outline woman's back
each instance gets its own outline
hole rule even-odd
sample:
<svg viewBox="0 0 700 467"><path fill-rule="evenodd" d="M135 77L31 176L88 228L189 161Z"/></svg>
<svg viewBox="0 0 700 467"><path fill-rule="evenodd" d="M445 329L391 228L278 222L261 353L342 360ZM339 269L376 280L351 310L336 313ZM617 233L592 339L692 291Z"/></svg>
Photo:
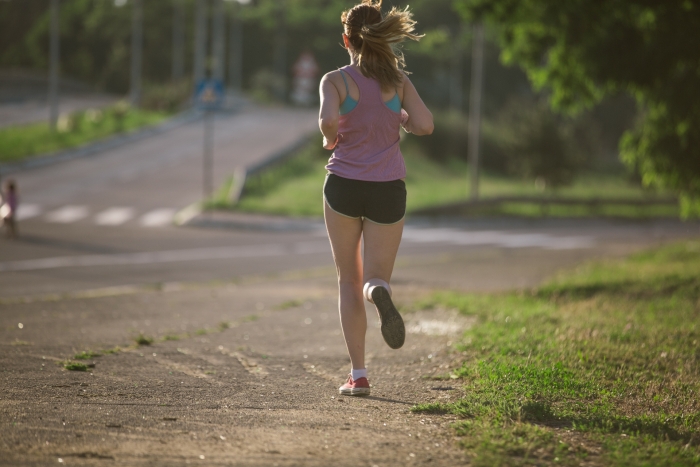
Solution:
<svg viewBox="0 0 700 467"><path fill-rule="evenodd" d="M387 102L383 99L381 86L376 80L366 77L353 66L347 66L340 69L346 86L345 98L342 104L347 113L341 113L338 122L338 132L341 136L326 168L330 172L344 178L368 181L389 181L404 178L406 174L405 164L399 148L401 116L398 94ZM360 96L356 99L351 96L347 83L351 79L357 87ZM398 99L398 109L391 109L396 103Z"/></svg>

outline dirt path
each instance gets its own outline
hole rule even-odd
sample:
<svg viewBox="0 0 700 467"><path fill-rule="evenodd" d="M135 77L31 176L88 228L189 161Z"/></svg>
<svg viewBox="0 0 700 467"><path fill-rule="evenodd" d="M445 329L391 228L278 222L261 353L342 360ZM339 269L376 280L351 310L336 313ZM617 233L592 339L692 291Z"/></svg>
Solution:
<svg viewBox="0 0 700 467"><path fill-rule="evenodd" d="M205 465L324 466L455 465L467 462L448 429L450 418L411 414L410 407L417 403L458 398L461 388L429 377L443 373L459 356L449 345L454 333L470 324L444 311L407 314L409 334L403 350L391 351L382 341L373 311L369 310L368 363L373 392L369 398L338 397L337 391L350 367L337 318L336 292L332 277L238 284L218 284L167 290L116 290L97 297L72 297L0 304L0 342L13 344L0 345L0 465L45 465L60 462L64 465ZM137 333L159 337L189 332L192 336L93 358L96 367L87 372L68 372L56 363L80 351L126 346ZM405 303L426 291L399 286L396 291ZM223 321L231 325L226 330L216 326Z"/></svg>
<svg viewBox="0 0 700 467"><path fill-rule="evenodd" d="M0 466L71 465L177 466L182 465L336 466L463 465L469 463L454 437L450 417L413 414L409 408L418 403L453 400L463 395L461 385L439 377L460 363L461 356L451 344L473 323L443 310L404 313L409 332L404 349L390 351L381 338L374 311L369 309L368 367L373 388L369 399L338 397L337 390L350 368L338 320L334 268L311 269L300 272L280 273L273 277L248 277L226 282L127 287L32 298L0 298ZM643 241L620 243L613 239L594 250L551 251L532 248L511 249L481 248L457 253L399 258L393 283L398 305L410 304L435 288L460 288L464 290L488 290L531 286L557 271L594 257L625 255L645 245ZM84 361L95 366L86 372L66 371L60 363L83 351L103 351L119 345L123 350ZM157 338L151 346L134 347L132 340L140 334ZM51 281L51 277L40 271L31 280ZM67 268L61 280L76 281ZM652 236L646 244L660 241Z"/></svg>

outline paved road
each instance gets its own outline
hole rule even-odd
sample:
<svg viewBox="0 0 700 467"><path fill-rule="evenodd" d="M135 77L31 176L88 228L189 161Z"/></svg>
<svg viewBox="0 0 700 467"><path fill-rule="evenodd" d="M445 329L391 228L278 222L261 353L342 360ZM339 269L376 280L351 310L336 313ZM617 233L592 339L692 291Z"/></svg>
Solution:
<svg viewBox="0 0 700 467"><path fill-rule="evenodd" d="M116 286L228 280L253 275L279 275L287 272L320 268L318 274L333 275L333 263L321 221L309 221L306 230L220 229L193 227L166 227L148 228L133 224L118 226L95 225L90 219L64 224L50 224L38 219L23 223L23 240L12 242L3 239L0 243L0 296L11 296L52 293ZM488 290L534 286L557 271L595 257L624 255L643 247L679 238L698 237L699 225L668 221L637 223L593 221L536 222L496 221L460 224L434 224L413 220L407 225L393 281L423 287L456 288L470 290Z"/></svg>
<svg viewBox="0 0 700 467"><path fill-rule="evenodd" d="M22 221L38 217L52 224L65 224L93 217L98 224L115 226L134 222L146 226L169 225L175 212L201 199L203 191L202 171L203 124L198 122L180 127L163 134L106 151L97 156L79 159L14 174L19 186L21 198L19 217ZM229 178L236 167L253 164L287 147L316 128L315 112L299 110L265 109L250 107L234 115L219 114L215 124L214 165L214 184L219 186Z"/></svg>

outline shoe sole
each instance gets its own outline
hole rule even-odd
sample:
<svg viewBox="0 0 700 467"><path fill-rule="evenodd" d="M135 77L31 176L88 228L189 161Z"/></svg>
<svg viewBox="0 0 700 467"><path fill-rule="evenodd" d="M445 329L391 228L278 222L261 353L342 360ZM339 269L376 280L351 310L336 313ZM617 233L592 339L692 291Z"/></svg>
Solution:
<svg viewBox="0 0 700 467"><path fill-rule="evenodd" d="M403 320L401 316L395 307L387 290L383 287L377 286L372 291L371 295L375 305L379 312L381 324L381 333L386 343L393 349L397 349L403 346L405 339L405 328Z"/></svg>
<svg viewBox="0 0 700 467"><path fill-rule="evenodd" d="M370 395L370 388L356 388L352 389L339 389L339 393L340 395L351 396L366 396Z"/></svg>

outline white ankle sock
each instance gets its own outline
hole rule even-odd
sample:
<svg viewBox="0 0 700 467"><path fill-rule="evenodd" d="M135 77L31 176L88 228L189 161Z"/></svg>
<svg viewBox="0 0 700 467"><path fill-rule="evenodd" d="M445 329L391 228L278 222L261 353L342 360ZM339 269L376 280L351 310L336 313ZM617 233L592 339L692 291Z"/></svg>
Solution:
<svg viewBox="0 0 700 467"><path fill-rule="evenodd" d="M364 369L352 369L351 372L351 376L353 380L356 380L363 377L366 378L367 376L367 370L366 368Z"/></svg>
<svg viewBox="0 0 700 467"><path fill-rule="evenodd" d="M381 279L374 278L369 280L364 284L363 291L363 295L365 299L371 303L373 303L373 300L371 296L371 291L374 287L379 286L383 287L388 290L390 297L392 294L392 290L389 284Z"/></svg>

